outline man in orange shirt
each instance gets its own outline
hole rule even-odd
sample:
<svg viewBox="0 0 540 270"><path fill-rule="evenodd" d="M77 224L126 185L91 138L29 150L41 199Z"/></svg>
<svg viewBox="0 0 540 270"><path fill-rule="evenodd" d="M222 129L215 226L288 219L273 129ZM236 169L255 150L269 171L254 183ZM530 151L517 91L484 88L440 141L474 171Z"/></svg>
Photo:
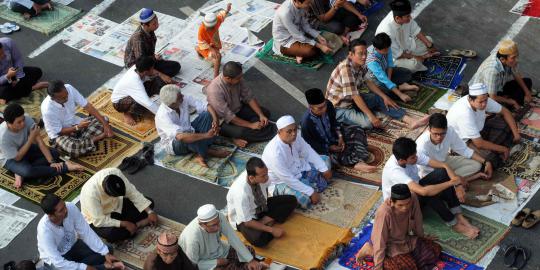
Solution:
<svg viewBox="0 0 540 270"><path fill-rule="evenodd" d="M226 10L219 11L217 15L214 13L209 13L205 15L203 22L204 23L200 25L198 33L198 44L196 50L200 56L204 57L207 60L213 62L214 70L214 77L218 77L219 73L221 61L221 55L220 50L222 47L219 35L219 28L225 19L231 8L231 4L228 3Z"/></svg>

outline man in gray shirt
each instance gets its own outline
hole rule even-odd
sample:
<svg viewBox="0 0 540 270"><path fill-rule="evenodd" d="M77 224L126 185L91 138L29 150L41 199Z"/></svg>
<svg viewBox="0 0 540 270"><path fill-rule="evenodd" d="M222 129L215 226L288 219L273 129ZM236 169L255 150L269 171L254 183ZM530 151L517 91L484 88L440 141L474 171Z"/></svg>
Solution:
<svg viewBox="0 0 540 270"><path fill-rule="evenodd" d="M9 104L4 111L4 117L5 121L0 126L0 165L9 171L15 174L15 180L14 185L17 189L21 187L24 179L44 179L71 171L81 171L83 167L70 161L62 162L56 162L59 156L57 151L53 149L49 149L40 136L40 129L33 119L24 115L24 110L19 104Z"/></svg>

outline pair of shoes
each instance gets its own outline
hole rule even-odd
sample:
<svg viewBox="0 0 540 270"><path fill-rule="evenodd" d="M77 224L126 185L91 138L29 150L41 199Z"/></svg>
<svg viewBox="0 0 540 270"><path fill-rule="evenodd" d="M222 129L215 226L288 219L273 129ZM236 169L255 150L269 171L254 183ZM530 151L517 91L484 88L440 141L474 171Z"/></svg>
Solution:
<svg viewBox="0 0 540 270"><path fill-rule="evenodd" d="M143 168L148 165L154 165L154 148L153 144L149 143L144 143L144 145L140 155L137 154L129 157L124 158L124 159L118 168L121 170L125 171L130 174L134 174Z"/></svg>
<svg viewBox="0 0 540 270"><path fill-rule="evenodd" d="M515 218L512 220L511 224L515 226L521 226L526 229L529 229L536 225L540 220L540 210L532 211L532 210L528 208L524 208L516 214Z"/></svg>
<svg viewBox="0 0 540 270"><path fill-rule="evenodd" d="M512 269L523 269L527 262L530 256L529 252L526 248L515 245L512 244L504 248L504 262L505 266L510 267L512 267Z"/></svg>

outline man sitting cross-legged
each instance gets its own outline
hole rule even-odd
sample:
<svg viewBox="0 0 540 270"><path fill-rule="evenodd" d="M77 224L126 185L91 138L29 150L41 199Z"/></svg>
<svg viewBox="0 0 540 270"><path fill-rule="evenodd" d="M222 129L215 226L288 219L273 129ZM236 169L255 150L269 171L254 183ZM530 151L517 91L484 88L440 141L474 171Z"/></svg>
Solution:
<svg viewBox="0 0 540 270"><path fill-rule="evenodd" d="M156 251L147 256L143 269L146 270L196 270L198 269L190 260L182 249L178 246L178 237L172 232L162 232L157 239L156 247Z"/></svg>
<svg viewBox="0 0 540 270"><path fill-rule="evenodd" d="M420 203L424 206L429 206L440 216L443 221L455 231L464 235L471 239L477 238L480 230L474 226L463 216L460 202L464 202L465 198L465 191L461 183L462 181L447 164L428 157L420 153L417 154L416 144L412 139L404 137L399 137L393 144L392 150L393 154L385 164L382 175L382 190L384 199L390 198L391 194L391 187L396 184L402 183L408 185L411 191L419 196ZM436 169L422 178L418 175L418 165L425 166L429 166Z"/></svg>
<svg viewBox="0 0 540 270"><path fill-rule="evenodd" d="M37 227L37 244L40 257L46 264L54 269L63 270L92 270L115 269L124 269L124 265L110 253L109 249L89 226L86 222L78 208L74 203L66 203L60 199L56 194L49 193L41 200L41 207L45 214L40 220Z"/></svg>
<svg viewBox="0 0 540 270"><path fill-rule="evenodd" d="M7 106L3 114L5 121L0 126L0 164L9 171L15 174L15 179L14 186L19 189L22 185L24 180L35 179L42 180L71 171L82 171L83 167L70 161L62 162L58 162L59 154L55 149L51 149L45 144L40 136L40 128L31 117L25 116L23 108L19 105L14 103Z"/></svg>
<svg viewBox="0 0 540 270"><path fill-rule="evenodd" d="M289 215L293 212L297 205L296 197L291 195L281 195L269 197L267 193L268 169L262 160L256 157L251 157L246 164L246 173L241 174L232 185L227 195L227 206L229 221L234 229L235 227L249 242L255 246L260 247L266 246L273 238L280 238L285 233L283 229L272 225L276 222L283 223Z"/></svg>
<svg viewBox="0 0 540 270"><path fill-rule="evenodd" d="M161 140L160 142L168 153L174 155L185 155L191 152L196 153L196 159L203 167L208 167L207 160L208 156L223 158L230 154L228 151L208 148L219 133L219 120L215 110L207 102L198 100L190 96L185 96L180 92L180 88L175 85L166 85L161 89L160 94L161 104L156 114L155 119L156 128ZM195 109L199 114L196 119L190 123L190 109Z"/></svg>
<svg viewBox="0 0 540 270"><path fill-rule="evenodd" d="M37 16L44 10L53 10L52 0L8 0L8 7L14 12L21 13L25 20L29 20L33 17Z"/></svg>
<svg viewBox="0 0 540 270"><path fill-rule="evenodd" d="M309 106L308 110L304 114L301 124L301 135L306 141L318 154L329 156L333 162L338 163L339 165L352 167L356 170L364 172L374 172L378 167L369 165L364 161L369 157L367 136L362 128L357 125L341 125L336 119L336 112L331 102L326 100L321 90L314 88L304 92Z"/></svg>
<svg viewBox="0 0 540 270"><path fill-rule="evenodd" d="M278 134L268 143L263 152L262 159L268 168L271 183L269 187L269 193L274 196L281 195L293 195L297 197L299 207L306 209L312 204L316 204L320 202L320 193L326 189L332 176L332 171L325 162L301 136L298 136L298 127L293 117L289 115L281 117L276 123L278 130Z"/></svg>
<svg viewBox="0 0 540 270"><path fill-rule="evenodd" d="M99 236L105 239L109 242L114 243L131 238L140 228L150 225L156 225L158 221L158 216L152 209L154 208L153 201L142 194L128 180L118 168L106 168L98 172L93 176L83 185L80 196L81 200L81 210L86 220Z"/></svg>
<svg viewBox="0 0 540 270"><path fill-rule="evenodd" d="M51 142L51 145L57 147L66 152L72 157L76 157L90 153L96 149L96 142L105 138L114 136L112 129L107 120L81 95L79 91L72 86L61 81L57 80L50 83L47 91L48 95L41 104L41 110L45 129ZM77 105L83 108L91 115L87 119L82 119L76 115Z"/></svg>

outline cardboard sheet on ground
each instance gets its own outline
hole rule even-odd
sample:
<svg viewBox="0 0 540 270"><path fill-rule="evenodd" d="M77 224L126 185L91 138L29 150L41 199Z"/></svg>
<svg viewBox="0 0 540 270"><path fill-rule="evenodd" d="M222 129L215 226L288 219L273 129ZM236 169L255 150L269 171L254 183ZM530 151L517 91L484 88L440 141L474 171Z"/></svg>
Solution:
<svg viewBox="0 0 540 270"><path fill-rule="evenodd" d="M23 209L13 206L4 204L0 204L0 228L3 228L0 232L0 249L5 247L37 216L37 213L36 213Z"/></svg>
<svg viewBox="0 0 540 270"><path fill-rule="evenodd" d="M62 40L64 44L73 48L79 50L84 47L93 42L104 35L113 28L119 24L91 13L89 13L79 20L72 25L66 28L62 33Z"/></svg>

